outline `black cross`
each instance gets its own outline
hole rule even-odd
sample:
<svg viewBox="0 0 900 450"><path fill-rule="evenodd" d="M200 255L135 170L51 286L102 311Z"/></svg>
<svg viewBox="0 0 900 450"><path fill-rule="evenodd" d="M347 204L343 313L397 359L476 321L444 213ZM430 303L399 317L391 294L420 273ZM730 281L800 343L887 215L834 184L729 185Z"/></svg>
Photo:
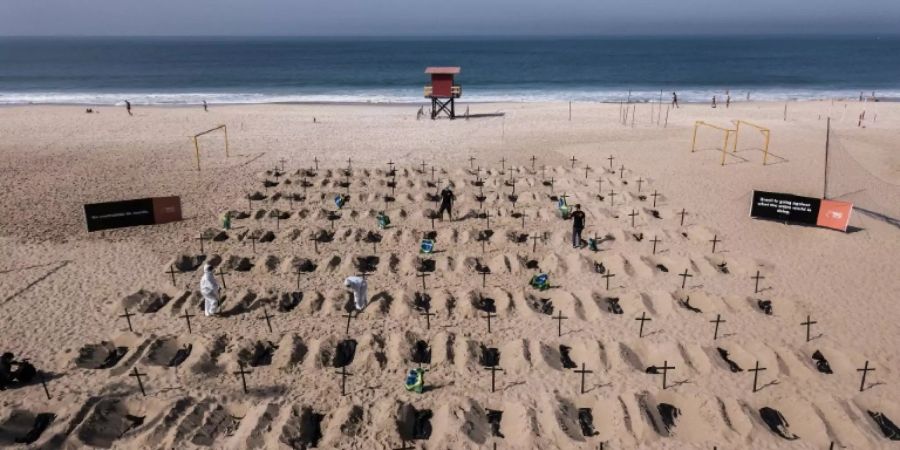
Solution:
<svg viewBox="0 0 900 450"><path fill-rule="evenodd" d="M683 208L681 212L679 213L681 217L681 220L680 225L683 226L684 224L684 218L686 214L686 210Z"/></svg>
<svg viewBox="0 0 900 450"><path fill-rule="evenodd" d="M602 178L598 177L597 181L598 185L598 195L601 195L602 193Z"/></svg>
<svg viewBox="0 0 900 450"><path fill-rule="evenodd" d="M667 388L666 383L668 370L674 370L675 368L674 366L670 366L669 367L667 359L666 361L665 359L663 367L658 367L658 369L662 371L662 387L664 391Z"/></svg>
<svg viewBox="0 0 900 450"><path fill-rule="evenodd" d="M432 164L431 169L431 178L433 182L434 180L435 170L436 170L434 166Z"/></svg>
<svg viewBox="0 0 900 450"><path fill-rule="evenodd" d="M631 213L627 215L631 216L632 226L633 228L635 225L635 217L639 214L633 209Z"/></svg>
<svg viewBox="0 0 900 450"><path fill-rule="evenodd" d="M470 157L469 160L470 164L470 168L472 168L473 162L477 159L474 157Z"/></svg>
<svg viewBox="0 0 900 450"><path fill-rule="evenodd" d="M203 233L201 233L198 238L196 238L200 243L200 254L204 254L204 242L207 238L204 237Z"/></svg>
<svg viewBox="0 0 900 450"><path fill-rule="evenodd" d="M132 372L129 376L135 377L139 386L139 388L143 396L146 396L146 394L141 378L146 376L147 375L138 371L137 367L134 367Z"/></svg>
<svg viewBox="0 0 900 450"><path fill-rule="evenodd" d="M569 196L564 192L564 193L560 195L560 198L565 202L566 202Z"/></svg>
<svg viewBox="0 0 900 450"><path fill-rule="evenodd" d="M485 270L479 272L482 277L483 279L483 288L486 288L486 278L490 273L489 271ZM483 240L482 243L484 242Z"/></svg>
<svg viewBox="0 0 900 450"><path fill-rule="evenodd" d="M534 170L535 166L536 157L533 155L532 154L531 160L532 166L532 170Z"/></svg>
<svg viewBox="0 0 900 450"><path fill-rule="evenodd" d="M336 372L341 375L341 395L344 396L346 395L346 380L348 376L352 376L352 374L348 372L347 371L347 366L342 366L340 372Z"/></svg>
<svg viewBox="0 0 900 450"><path fill-rule="evenodd" d="M550 183L550 190L551 194L553 193L554 185L554 181L555 181L553 176L551 176Z"/></svg>
<svg viewBox="0 0 900 450"><path fill-rule="evenodd" d="M575 156L572 156L571 160L572 162L572 167L573 169L576 161L576 160Z"/></svg>
<svg viewBox="0 0 900 450"><path fill-rule="evenodd" d="M511 194L514 195L515 195L515 189L516 181L515 179L511 177L510 180L510 182L512 186L512 190Z"/></svg>
<svg viewBox="0 0 900 450"><path fill-rule="evenodd" d="M314 237L310 239L310 240L314 242L314 247L315 253L319 254L318 247L318 237Z"/></svg>
<svg viewBox="0 0 900 450"><path fill-rule="evenodd" d="M387 163L389 166L389 173L393 173L394 172L394 168L392 167L396 164L391 161L393 160L389 160L389 162Z"/></svg>
<svg viewBox="0 0 900 450"><path fill-rule="evenodd" d="M352 170L352 159L350 158L348 158L348 170Z"/></svg>
<svg viewBox="0 0 900 450"><path fill-rule="evenodd" d="M521 213L521 224L523 230L525 227L525 219L527 215L528 214L524 213L525 212Z"/></svg>
<svg viewBox="0 0 900 450"><path fill-rule="evenodd" d="M425 172L426 162L423 160L421 164L422 169L421 170L421 171L424 175Z"/></svg>
<svg viewBox="0 0 900 450"><path fill-rule="evenodd" d="M345 332L346 335L349 335L349 331L351 320L354 316L354 311L352 310L347 313L348 314L343 314L342 317L346 317L347 319L346 327Z"/></svg>
<svg viewBox="0 0 900 450"><path fill-rule="evenodd" d="M650 195L653 197L653 207L656 207L657 197L660 195L655 189L653 194Z"/></svg>
<svg viewBox="0 0 900 450"><path fill-rule="evenodd" d="M611 155L607 158L610 162L610 169L614 168L613 167L613 160L615 159L614 156Z"/></svg>
<svg viewBox="0 0 900 450"><path fill-rule="evenodd" d="M545 178L545 172L546 166L544 165L542 165L542 180L546 179Z"/></svg>
<svg viewBox="0 0 900 450"><path fill-rule="evenodd" d="M640 177L637 181L638 187L638 192L641 192L641 187L644 180L641 178Z"/></svg>
<svg viewBox="0 0 900 450"><path fill-rule="evenodd" d="M649 241L653 243L653 249L652 251L655 256L657 245L662 240L659 240L657 236L654 236L654 240Z"/></svg>
<svg viewBox="0 0 900 450"><path fill-rule="evenodd" d="M131 317L135 315L135 314L129 312L127 308L125 308L125 312L124 314L119 316L120 318L122 317L126 318L126 319L128 326L130 332L133 332Z"/></svg>
<svg viewBox="0 0 900 450"><path fill-rule="evenodd" d="M751 278L755 280L755 287L754 292L755 294L759 292L759 280L761 279L765 279L765 277L760 275L760 271L757 271L755 276L751 277Z"/></svg>
<svg viewBox="0 0 900 450"><path fill-rule="evenodd" d="M609 271L605 274L601 276L606 279L606 290L608 291L610 287L609 288L610 279L616 275Z"/></svg>
<svg viewBox="0 0 900 450"><path fill-rule="evenodd" d="M501 371L505 370L496 366L491 366L489 367L485 367L485 370L487 370L491 371L491 393L495 392L495 379L496 373L497 371Z"/></svg>
<svg viewBox="0 0 900 450"><path fill-rule="evenodd" d="M255 243L259 238L259 237L255 235L252 235L247 238L250 239L252 243L252 250L255 254Z"/></svg>
<svg viewBox="0 0 900 450"><path fill-rule="evenodd" d="M281 214L279 210L278 212L276 209L276 214L275 218L276 222L276 230L280 230L280 223L281 217L280 219Z"/></svg>
<svg viewBox="0 0 900 450"><path fill-rule="evenodd" d="M860 387L860 392L863 392L865 388L865 382L866 376L869 371L873 371L876 369L874 368L870 368L869 366L869 362L867 359L865 362L864 368L858 369L856 370L862 373L862 375Z"/></svg>
<svg viewBox="0 0 900 450"><path fill-rule="evenodd" d="M420 315L425 317L426 321L426 329L430 331L430 317L436 315L436 313L434 313L430 312L430 308L425 310L427 311L420 313Z"/></svg>
<svg viewBox="0 0 900 450"><path fill-rule="evenodd" d="M191 314L190 313L189 309L185 308L185 313L183 316L179 316L186 320L187 325L189 332L189 334L192 334L192 329L191 320L190 322L191 317L195 316Z"/></svg>
<svg viewBox="0 0 900 450"><path fill-rule="evenodd" d="M315 170L318 171L318 161L317 157L314 157Z"/></svg>
<svg viewBox="0 0 900 450"><path fill-rule="evenodd" d="M580 393L583 394L585 393L585 375L589 373L593 373L593 371L591 370L587 370L585 367L585 363L582 363L582 366L580 370L575 368L574 373L579 373L581 376L581 388Z"/></svg>
<svg viewBox="0 0 900 450"><path fill-rule="evenodd" d="M620 179L624 177L624 172L625 170L624 165L621 165L620 170Z"/></svg>
<svg viewBox="0 0 900 450"><path fill-rule="evenodd" d="M569 318L567 317L562 315L562 313L561 308L559 311L558 309L558 314L556 317L552 317L553 319L558 321L558 336L562 337L561 336L562 334L561 325L563 320L567 320Z"/></svg>
<svg viewBox="0 0 900 450"><path fill-rule="evenodd" d="M490 218L491 216L489 211L487 211L486 213L485 211L484 217L483 217L486 222L486 229L488 230L492 229L490 227Z"/></svg>
<svg viewBox="0 0 900 450"><path fill-rule="evenodd" d="M38 371L37 374L39 378L43 388L48 400L52 398L48 388L46 378L43 372Z"/></svg>
<svg viewBox="0 0 900 450"><path fill-rule="evenodd" d="M173 286L176 286L176 283L175 274L179 272L177 271L176 271L173 265L170 265L170 270L165 273L170 273L172 280Z"/></svg>
<svg viewBox="0 0 900 450"><path fill-rule="evenodd" d="M610 205L613 206L614 204L614 198L616 194L617 193L613 190L610 190L609 195L608 193L610 200Z"/></svg>
<svg viewBox="0 0 900 450"><path fill-rule="evenodd" d="M722 241L717 239L717 234L716 236L715 234L713 239L708 242L711 242L712 244L712 253L715 253L715 249L718 242L720 242Z"/></svg>
<svg viewBox="0 0 900 450"><path fill-rule="evenodd" d="M805 322L804 322L800 324L806 326L806 342L809 342L811 339L810 335L811 331L811 327L812 325L818 323L815 321L811 321L809 315L807 315L807 318Z"/></svg>
<svg viewBox="0 0 900 450"><path fill-rule="evenodd" d="M541 236L535 235L533 235L529 238L533 240L533 250L531 251L535 252L536 250L536 244L538 239L541 239Z"/></svg>
<svg viewBox="0 0 900 450"><path fill-rule="evenodd" d="M585 168L585 179L589 178L588 177L588 173L590 169L590 167L588 164Z"/></svg>
<svg viewBox="0 0 900 450"><path fill-rule="evenodd" d="M639 333L639 338L642 338L643 334L644 325L646 321L650 321L653 319L651 318L646 317L646 312L642 312L642 316L634 319L640 322Z"/></svg>
<svg viewBox="0 0 900 450"><path fill-rule="evenodd" d="M678 275L683 278L682 289L684 289L686 285L686 282L687 278L692 277L694 276L688 273L688 269L684 269L686 270L681 274Z"/></svg>
<svg viewBox="0 0 900 450"><path fill-rule="evenodd" d="M759 361L756 361L754 369L750 369L748 370L754 373L753 389L752 392L757 392L758 374L761 371L768 370L765 368L761 368L759 365Z"/></svg>
<svg viewBox="0 0 900 450"><path fill-rule="evenodd" d="M285 169L285 164L286 160L283 158L282 157L279 161L281 164L281 170L284 171Z"/></svg>
<svg viewBox="0 0 900 450"><path fill-rule="evenodd" d="M274 332L273 331L271 324L271 318L274 316L269 315L266 307L263 307L264 313L264 315L259 319L265 319L270 333Z"/></svg>
<svg viewBox="0 0 900 450"><path fill-rule="evenodd" d="M501 158L501 171L505 171L505 157L503 158Z"/></svg>
<svg viewBox="0 0 900 450"><path fill-rule="evenodd" d="M491 318L493 317L497 317L497 315L490 312L487 312L485 316L483 317L485 317L487 321L487 325L488 333L491 333Z"/></svg>
<svg viewBox="0 0 900 450"><path fill-rule="evenodd" d="M247 384L245 375L253 372L244 370L244 365L243 361L238 361L239 365L239 371L233 372L233 374L241 376L242 385L244 393L247 394L248 392Z"/></svg>
<svg viewBox="0 0 900 450"><path fill-rule="evenodd" d="M300 288L300 281L302 272L299 266L295 268L297 269L296 270L295 274L297 275L297 289L299 292Z"/></svg>
<svg viewBox="0 0 900 450"><path fill-rule="evenodd" d="M715 320L711 320L710 323L715 323L714 336L714 340L716 340L718 336L719 327L720 323L722 323L726 322L725 320L721 319L721 315L717 313L717 316Z"/></svg>
<svg viewBox="0 0 900 450"><path fill-rule="evenodd" d="M249 209L252 209L252 201L251 194L249 193L247 193L247 196Z"/></svg>
<svg viewBox="0 0 900 450"><path fill-rule="evenodd" d="M486 249L487 238L481 240L482 252L483 253L485 253Z"/></svg>
<svg viewBox="0 0 900 450"><path fill-rule="evenodd" d="M425 280L427 276L431 276L430 275L424 272L422 272L415 276L421 278L422 280L423 291L425 291L427 289Z"/></svg>

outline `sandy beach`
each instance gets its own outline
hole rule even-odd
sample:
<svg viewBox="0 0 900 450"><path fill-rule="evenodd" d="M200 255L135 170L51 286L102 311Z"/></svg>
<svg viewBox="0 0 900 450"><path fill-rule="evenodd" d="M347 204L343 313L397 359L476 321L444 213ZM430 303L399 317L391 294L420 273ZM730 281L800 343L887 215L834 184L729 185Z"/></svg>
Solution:
<svg viewBox="0 0 900 450"><path fill-rule="evenodd" d="M417 106L289 104L194 107L135 107L131 117L120 107L34 106L0 107L0 314L4 320L0 349L30 359L47 377L48 398L40 383L0 393L0 447L12 446L42 412L56 416L31 445L36 448L398 448L428 419L429 436L404 443L422 449L634 449L758 449L895 448L872 414L900 423L900 308L900 104L822 100L784 103L735 102L728 108L686 103L676 110L640 103L623 126L618 104L573 103L550 103L468 104L472 114L505 113L504 117L416 121ZM750 200L753 189L822 197L827 116L831 118L828 196L857 203L848 232L750 219ZM155 196L180 196L185 220L175 223L87 233L83 204ZM762 136L748 128L720 166L722 134L702 129L691 152L695 120L728 127L739 118L771 129L768 164L763 165ZM225 269L224 310L220 317L204 318L198 294L203 260ZM599 237L598 251L570 246L571 223L556 215L556 199L563 194L588 215L584 237ZM371 304L347 328L345 278L366 270ZM457 196L455 220L432 221L434 194L449 183ZM196 168L192 134L227 124L230 157L218 132L201 137L200 172ZM428 390L420 395L403 389L405 373L421 364ZM549 273L551 290L535 291L527 282L537 272ZM491 348L500 352L495 388L484 358ZM763 418L773 409L787 422L780 437ZM419 254L419 240L433 232L436 254ZM335 194L349 194L349 202L329 221ZM233 228L220 236L220 215L235 212ZM382 209L392 218L390 228L377 230L375 216ZM824 354L833 373L823 373L811 355ZM587 370L584 393L570 363ZM861 392L858 368L873 367ZM142 372L145 397L131 373ZM753 368L759 363L758 390L753 392ZM247 367L245 394L237 369ZM346 396L338 366L347 367ZM665 377L647 371L669 365ZM356 351L341 361L350 340ZM435 316L421 316L423 300ZM807 340L806 318L816 321ZM713 338L716 316L724 320ZM133 330L121 316L128 309ZM771 315L759 302L771 301Z"/></svg>

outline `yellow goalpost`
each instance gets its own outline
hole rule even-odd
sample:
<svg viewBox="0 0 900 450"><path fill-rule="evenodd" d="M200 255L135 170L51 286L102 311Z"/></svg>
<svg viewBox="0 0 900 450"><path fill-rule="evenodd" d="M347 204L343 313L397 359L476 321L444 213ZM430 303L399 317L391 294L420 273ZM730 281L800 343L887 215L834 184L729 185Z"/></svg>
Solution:
<svg viewBox="0 0 900 450"><path fill-rule="evenodd" d="M735 120L735 137L732 151L736 152L737 150L740 128L742 124L757 129L764 136L763 153L764 151L763 165L766 165L770 139L770 129L758 125L742 120Z"/></svg>
<svg viewBox="0 0 900 450"><path fill-rule="evenodd" d="M730 129L707 123L703 121L696 121L694 128L691 148L691 152L695 152L698 129L702 126L709 127L724 132L724 141L722 149L722 155L720 164L724 166L728 145L730 136L733 131L736 135L736 129Z"/></svg>
<svg viewBox="0 0 900 450"><path fill-rule="evenodd" d="M198 138L202 136L216 131L221 129L224 133L224 137L225 149L226 157L230 157L229 150L227 127L224 124L219 126L202 132L194 135L192 137L195 149L197 171L201 171L200 162L200 150Z"/></svg>

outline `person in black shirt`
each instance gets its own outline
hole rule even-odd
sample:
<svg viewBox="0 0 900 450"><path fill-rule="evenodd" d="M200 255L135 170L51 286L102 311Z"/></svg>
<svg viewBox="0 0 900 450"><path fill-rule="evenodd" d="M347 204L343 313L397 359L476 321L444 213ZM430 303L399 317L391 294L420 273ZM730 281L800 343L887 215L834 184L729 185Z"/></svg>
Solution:
<svg viewBox="0 0 900 450"><path fill-rule="evenodd" d="M448 212L448 216L452 221L452 204L455 199L455 196L449 185L443 189L440 194L441 198L441 204L439 209L438 214L441 220L443 220L444 211Z"/></svg>
<svg viewBox="0 0 900 450"><path fill-rule="evenodd" d="M126 100L125 99L126 110L129 116L132 116L131 105L130 101Z"/></svg>
<svg viewBox="0 0 900 450"><path fill-rule="evenodd" d="M582 240L581 236L582 232L585 227L585 215L583 211L581 211L581 205L576 203L575 207L575 211L571 215L573 222L573 227L572 240L573 248L581 248Z"/></svg>

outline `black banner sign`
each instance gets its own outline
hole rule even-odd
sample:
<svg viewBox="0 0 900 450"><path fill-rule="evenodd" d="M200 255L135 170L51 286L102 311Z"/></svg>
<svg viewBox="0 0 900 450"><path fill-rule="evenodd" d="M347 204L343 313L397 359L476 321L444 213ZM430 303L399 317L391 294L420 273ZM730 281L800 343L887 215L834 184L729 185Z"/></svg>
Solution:
<svg viewBox="0 0 900 450"><path fill-rule="evenodd" d="M813 225L817 225L821 199L782 193L759 191L753 191L753 195L750 216L754 218L759 218Z"/></svg>
<svg viewBox="0 0 900 450"><path fill-rule="evenodd" d="M108 229L164 223L181 219L180 201L178 197L159 197L90 204L85 204L84 208L87 230L90 232Z"/></svg>

